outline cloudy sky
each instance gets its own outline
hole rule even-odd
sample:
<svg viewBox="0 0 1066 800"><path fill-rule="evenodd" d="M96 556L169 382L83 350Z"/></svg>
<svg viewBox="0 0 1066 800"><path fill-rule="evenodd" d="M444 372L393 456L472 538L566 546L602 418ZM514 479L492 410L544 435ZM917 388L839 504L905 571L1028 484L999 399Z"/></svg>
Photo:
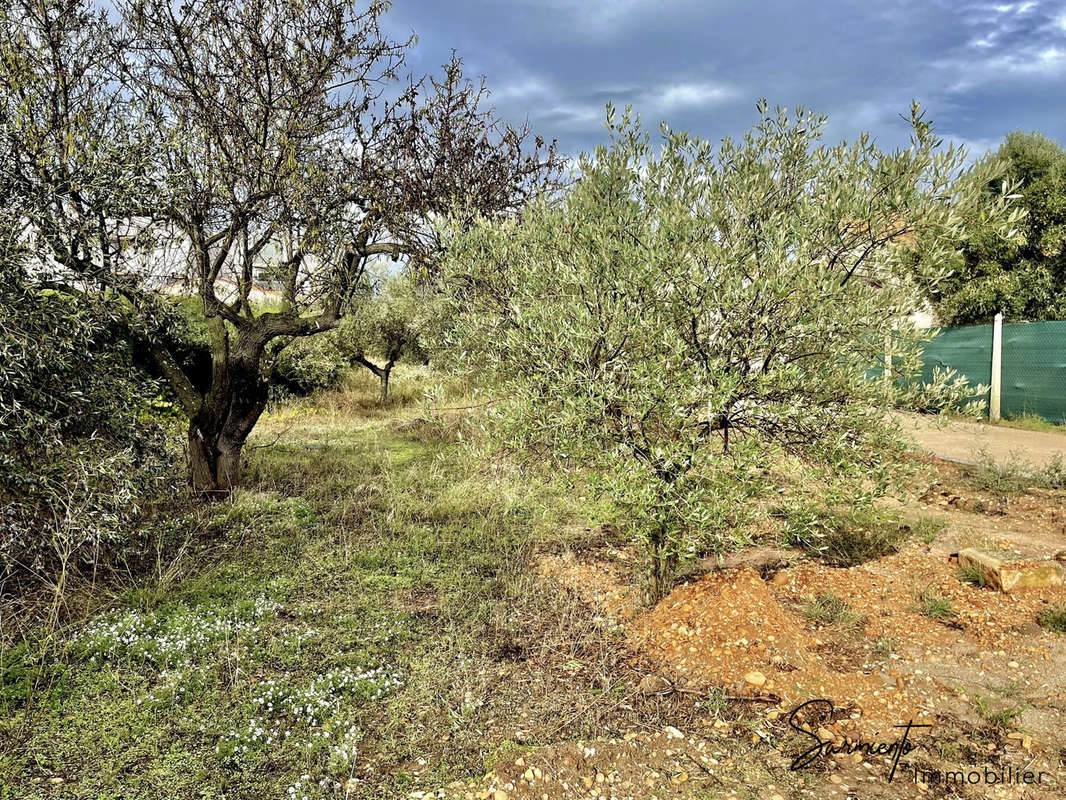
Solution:
<svg viewBox="0 0 1066 800"><path fill-rule="evenodd" d="M962 0L395 0L387 24L394 35L417 33L420 39L409 63L415 73L436 69L455 48L472 74L487 76L497 110L511 123L528 119L536 131L558 140L563 151L573 154L603 141L604 103L632 104L647 124L663 121L711 140L744 132L755 120L754 102L764 96L774 105L805 105L830 116L829 138L840 139L867 129L883 147L901 143L907 135L899 115L907 112L912 97L926 106L939 132L983 153L1012 129L1038 130L1066 143L1066 0L1025 0L1021 2L966 2Z"/></svg>

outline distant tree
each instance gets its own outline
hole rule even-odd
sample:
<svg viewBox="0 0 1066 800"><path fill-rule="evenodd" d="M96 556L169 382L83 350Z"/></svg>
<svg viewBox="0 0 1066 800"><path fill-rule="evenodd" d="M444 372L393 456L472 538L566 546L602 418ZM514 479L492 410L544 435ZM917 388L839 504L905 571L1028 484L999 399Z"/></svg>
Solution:
<svg viewBox="0 0 1066 800"><path fill-rule="evenodd" d="M159 366L189 417L189 480L198 491L225 493L237 483L242 447L268 401L263 355L273 339L307 336L331 329L350 311L370 260L383 255L429 264L435 253L429 222L458 201L489 215L513 211L526 192L557 177L560 160L540 140L528 151L529 130L504 127L481 104L485 94L464 79L456 59L439 82L412 81L394 102L383 101L383 88L398 78L407 44L390 40L380 29L386 1L191 0L178 6L167 0L127 0L118 4L121 25L79 0L7 0L1 11L0 87L3 189L60 280L105 288L125 297L140 318ZM199 387L169 350L164 333L174 313L154 290L161 278L146 272L173 269L176 263L201 305L211 351L211 383ZM280 308L261 309L252 301L256 264L266 259L282 287ZM218 289L224 277L237 288L226 293Z"/></svg>
<svg viewBox="0 0 1066 800"><path fill-rule="evenodd" d="M418 323L419 310L418 283L404 276L393 276L382 283L375 293L367 299L365 308L344 321L338 331L338 341L341 348L353 362L362 365L380 380L380 402L383 406L387 403L390 377L395 364L402 358L418 359L426 357L419 340Z"/></svg>
<svg viewBox="0 0 1066 800"><path fill-rule="evenodd" d="M881 153L869 137L832 147L819 145L825 119L800 109L796 116L761 105L762 120L740 143L725 139L716 153L707 142L665 129L659 153L628 113L618 124L609 111L611 143L580 159L580 175L562 199L542 198L517 219L481 221L446 242L443 275L453 328L444 339L455 365L494 387L500 434L509 445L543 454L560 470L572 466L595 476L612 498L629 508L638 539L648 547L650 597L665 591L675 562L729 544L752 493L773 489L772 465L786 455L804 460L807 478L824 477L831 501L856 505L890 484L894 436L880 382L865 379L870 365L879 362L888 335L898 355L915 353L922 334L902 324L919 297L913 275L933 282L958 241L960 215L976 203L978 189L955 190L964 154L941 144L915 106L910 148ZM1006 228L1014 222L1002 199L988 212ZM921 243L921 264L912 263L915 243Z"/></svg>
<svg viewBox="0 0 1066 800"><path fill-rule="evenodd" d="M1021 237L1010 236L981 216L972 217L967 221L958 255L951 262L954 273L937 286L930 296L940 321L947 326L987 322L1000 310L1008 320L1031 321L1066 318L1066 149L1041 134L1016 131L1010 134L996 152L985 157L984 162L1000 164L1006 180L1017 183L1018 205L1027 212L1020 225ZM1001 191L1001 178L983 185L985 195L992 203Z"/></svg>

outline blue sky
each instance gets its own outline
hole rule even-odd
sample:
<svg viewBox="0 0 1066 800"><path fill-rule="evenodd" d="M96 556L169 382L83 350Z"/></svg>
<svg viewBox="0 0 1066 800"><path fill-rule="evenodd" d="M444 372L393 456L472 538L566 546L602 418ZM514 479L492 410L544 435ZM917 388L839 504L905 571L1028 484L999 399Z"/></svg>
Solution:
<svg viewBox="0 0 1066 800"><path fill-rule="evenodd" d="M912 97L924 104L941 135L967 144L976 155L997 144L1010 129L1037 130L1066 143L1066 0L1024 0L1020 2L970 2L939 0L609 0L394 0L387 27L396 36L418 33L419 41L408 61L413 73L436 70L455 48L473 75L486 75L498 113L512 124L528 119L536 132L558 140L564 152L574 154L603 141L604 103L632 104L650 127L661 121L711 140L740 134L756 120L755 101L764 96L774 105L806 105L831 117L827 137L835 141L869 130L885 148L903 143L907 132L899 115L907 113Z"/></svg>

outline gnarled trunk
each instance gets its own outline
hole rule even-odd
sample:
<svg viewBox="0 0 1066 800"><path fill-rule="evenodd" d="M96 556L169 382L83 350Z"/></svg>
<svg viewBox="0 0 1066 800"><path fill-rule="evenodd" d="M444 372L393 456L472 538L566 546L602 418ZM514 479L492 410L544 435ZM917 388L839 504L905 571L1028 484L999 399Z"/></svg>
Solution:
<svg viewBox="0 0 1066 800"><path fill-rule="evenodd" d="M199 409L190 419L188 438L189 446L189 477L192 489L207 494L226 495L239 484L242 451L247 438L266 406L269 387L261 375L259 365L262 348L239 343L232 353L228 348L215 350L212 384Z"/></svg>
<svg viewBox="0 0 1066 800"><path fill-rule="evenodd" d="M380 405L384 407L387 403L390 373L395 363L396 358L394 357L389 360L383 368L378 366L361 355L357 355L354 360L364 366L380 379L380 393L379 397Z"/></svg>
<svg viewBox="0 0 1066 800"><path fill-rule="evenodd" d="M189 437L189 477L192 488L200 493L226 495L239 485L241 458L244 442L221 437L213 441L203 436L202 432L195 424L190 424Z"/></svg>

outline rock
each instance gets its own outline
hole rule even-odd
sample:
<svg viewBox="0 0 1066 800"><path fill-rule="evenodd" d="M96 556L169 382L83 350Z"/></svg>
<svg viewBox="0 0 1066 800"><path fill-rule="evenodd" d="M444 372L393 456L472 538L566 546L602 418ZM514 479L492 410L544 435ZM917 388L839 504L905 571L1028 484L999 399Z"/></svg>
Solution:
<svg viewBox="0 0 1066 800"><path fill-rule="evenodd" d="M668 738L673 739L684 739L684 734L679 730L675 727L671 726L667 726L664 728L664 732Z"/></svg>
<svg viewBox="0 0 1066 800"><path fill-rule="evenodd" d="M508 800L508 793L502 790L496 790L493 794L493 800Z"/></svg>
<svg viewBox="0 0 1066 800"><path fill-rule="evenodd" d="M757 688L760 688L765 685L767 679L764 674L759 671L752 671L744 674L744 681L748 684Z"/></svg>
<svg viewBox="0 0 1066 800"><path fill-rule="evenodd" d="M656 695L667 694L674 690L671 683L663 677L655 675L646 675L638 685L638 691L645 695Z"/></svg>
<svg viewBox="0 0 1066 800"><path fill-rule="evenodd" d="M1064 582L1064 569L1062 564L1056 561L1037 558L1026 558L1010 552L969 548L960 551L958 555L960 567L971 567L981 571L990 585L1006 593L1016 589L1061 586Z"/></svg>

